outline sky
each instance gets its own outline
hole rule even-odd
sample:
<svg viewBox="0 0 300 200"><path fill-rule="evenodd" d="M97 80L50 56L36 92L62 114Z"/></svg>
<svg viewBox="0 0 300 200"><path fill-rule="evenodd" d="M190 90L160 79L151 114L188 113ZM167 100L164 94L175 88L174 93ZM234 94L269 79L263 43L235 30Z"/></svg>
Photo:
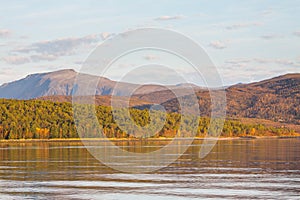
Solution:
<svg viewBox="0 0 300 200"><path fill-rule="evenodd" d="M151 0L109 0L61 1L16 0L8 1L0 0L0 84L13 81L24 77L29 74L45 72L69 68L80 70L82 64L97 45L101 44L103 40L125 31L146 27L153 27L174 30L191 38L199 44L206 52L217 68L223 80L224 85L253 82L288 73L300 73L300 1L290 0L245 0L241 1L229 0L224 1L216 0L161 0L157 1ZM123 59L123 63L119 63L117 70L111 70L107 77L118 81L127 67L134 64L136 58ZM164 55L159 56L152 52L144 52L144 54L136 54L143 57L146 63L155 59L155 63L160 63L159 59ZM183 66L183 73L197 84L201 85L189 70L185 71Z"/></svg>

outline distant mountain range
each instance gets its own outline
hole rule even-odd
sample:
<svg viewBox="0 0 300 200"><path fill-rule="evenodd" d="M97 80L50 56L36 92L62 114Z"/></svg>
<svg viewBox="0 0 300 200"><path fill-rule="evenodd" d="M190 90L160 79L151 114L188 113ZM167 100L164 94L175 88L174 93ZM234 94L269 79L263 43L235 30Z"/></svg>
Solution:
<svg viewBox="0 0 300 200"><path fill-rule="evenodd" d="M75 91L77 86L74 84L76 77L78 73L72 69L65 69L67 70L62 70L46 73L31 74L24 78L16 81L4 84L0 86L0 98L17 99L27 100L45 96L61 95L66 96L70 96ZM99 83L96 88L96 95L111 95L115 86L118 82L105 78L87 74L81 74L78 80L81 86L92 82L101 82L101 86ZM115 96L125 96L131 91L139 85L135 84L127 83L118 83L118 90L114 91ZM166 89L166 87L159 85L150 84L148 85L144 85L138 88L135 92L135 94L144 94L153 92L157 91L161 91ZM175 90L179 89L183 89L187 87L187 84L180 84L176 85L167 86ZM198 87L194 85L190 84L188 85L196 88ZM87 95L95 95L93 94L84 94Z"/></svg>
<svg viewBox="0 0 300 200"><path fill-rule="evenodd" d="M254 83L246 84L238 84L225 88L227 99L227 116L241 118L253 118L266 119L281 123L300 124L300 72L293 74L289 74ZM62 70L54 72L37 74L30 75L23 79L9 83L0 86L0 98L27 99L36 99L64 102L71 102L71 95L75 88L74 83L77 73L73 70ZM141 109L149 108L152 104L162 104L168 112L178 112L180 108L178 101L174 93L165 86L153 85L144 85L139 88L130 99L130 105L136 108ZM102 84L97 86L96 93L96 104L110 106L111 95L116 82L100 76ZM205 116L209 116L210 112L210 98L209 91L194 85L188 85L194 89L198 98L200 107L200 115ZM118 101L125 102L129 99L125 95L138 85L127 83L118 83L120 87L116 93ZM183 84L173 85L168 87L181 93L184 98L188 98L190 94L186 91L187 85ZM81 77L81 83L99 79L99 77L86 74Z"/></svg>

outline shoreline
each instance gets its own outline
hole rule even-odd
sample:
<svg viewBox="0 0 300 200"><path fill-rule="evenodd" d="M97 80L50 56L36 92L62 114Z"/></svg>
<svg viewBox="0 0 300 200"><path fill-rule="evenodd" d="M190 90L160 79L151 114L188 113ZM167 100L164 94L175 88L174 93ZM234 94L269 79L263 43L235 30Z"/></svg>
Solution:
<svg viewBox="0 0 300 200"><path fill-rule="evenodd" d="M166 138L163 137L159 138L148 138L144 139L132 138L83 138L85 139L79 138L64 138L44 139L16 139L0 140L0 143L12 143L33 142L90 142L97 142L97 141L101 142L112 141L112 142L119 141L171 141L175 138ZM215 138L211 137L203 138L205 137L185 138L181 138L178 140L202 140L206 139L211 140L235 140L242 139L246 140L263 139L283 139L296 138L300 138L299 134L298 136L250 136L230 137L221 137Z"/></svg>

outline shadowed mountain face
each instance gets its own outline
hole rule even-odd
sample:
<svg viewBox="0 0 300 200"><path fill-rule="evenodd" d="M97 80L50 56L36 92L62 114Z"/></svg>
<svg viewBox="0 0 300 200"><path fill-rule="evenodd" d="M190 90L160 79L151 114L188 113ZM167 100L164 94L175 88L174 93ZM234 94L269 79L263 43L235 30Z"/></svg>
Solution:
<svg viewBox="0 0 300 200"><path fill-rule="evenodd" d="M76 92L78 85L74 85L77 74L74 70L70 69L52 72L28 75L26 78L20 80L9 83L4 84L0 86L0 98L25 99L31 99L46 96L60 95L69 96ZM165 90L165 86L155 85L146 85L140 86L135 84L125 83L118 83L118 88L114 92L113 90L117 83L117 82L101 77L85 74L80 74L77 82L81 86L85 87L89 84L97 85L94 91L88 93L78 94L81 95L112 95L113 91L115 96L129 96L130 93L135 90L134 94L141 94L152 93L150 92ZM177 86L170 86L171 88L176 89L181 89L187 86L183 85L179 85ZM136 91L135 88L139 88Z"/></svg>
<svg viewBox="0 0 300 200"><path fill-rule="evenodd" d="M5 84L0 87L0 97L2 98L25 99L29 99L41 96L56 95L61 94L66 95L70 95L72 91L73 87L72 87L74 80L76 76L76 72L73 70L62 70L57 72L47 73L35 74L29 75L25 78L20 80Z"/></svg>

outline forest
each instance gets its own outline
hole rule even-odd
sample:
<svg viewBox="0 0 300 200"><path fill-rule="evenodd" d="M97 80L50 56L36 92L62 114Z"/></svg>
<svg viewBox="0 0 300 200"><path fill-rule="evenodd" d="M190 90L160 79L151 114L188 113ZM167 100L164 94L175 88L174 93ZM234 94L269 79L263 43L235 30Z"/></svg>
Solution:
<svg viewBox="0 0 300 200"><path fill-rule="evenodd" d="M78 138L79 136L76 129L80 129L86 134L82 137L89 138L99 138L104 137L99 132L96 126L87 119L81 126L76 127L73 114L72 103L62 103L38 100L16 100L0 99L0 139L4 140L13 139L43 139L66 138ZM182 137L192 137L190 136L203 137L207 135L210 119L206 117L198 117L196 134L192 134L187 127L184 132L180 132L180 126L188 127L194 120L188 117L181 121L181 115L177 113L167 113L163 128L151 135L146 132L137 133L134 129L130 130L130 124L128 124L129 130L125 131L117 125L113 116L111 107L105 106L96 106L95 108L97 119L105 136L109 138L158 138L163 137L172 138L179 134ZM288 128L267 127L262 124L246 124L242 123L238 120L232 119L227 119L222 130L221 136L226 137L251 136L287 136L294 135L295 131ZM150 123L149 110L140 110L131 108L130 114L135 123L143 127ZM126 116L120 116L125 117L124 121L130 123ZM159 117L162 113L157 112L155 114Z"/></svg>

